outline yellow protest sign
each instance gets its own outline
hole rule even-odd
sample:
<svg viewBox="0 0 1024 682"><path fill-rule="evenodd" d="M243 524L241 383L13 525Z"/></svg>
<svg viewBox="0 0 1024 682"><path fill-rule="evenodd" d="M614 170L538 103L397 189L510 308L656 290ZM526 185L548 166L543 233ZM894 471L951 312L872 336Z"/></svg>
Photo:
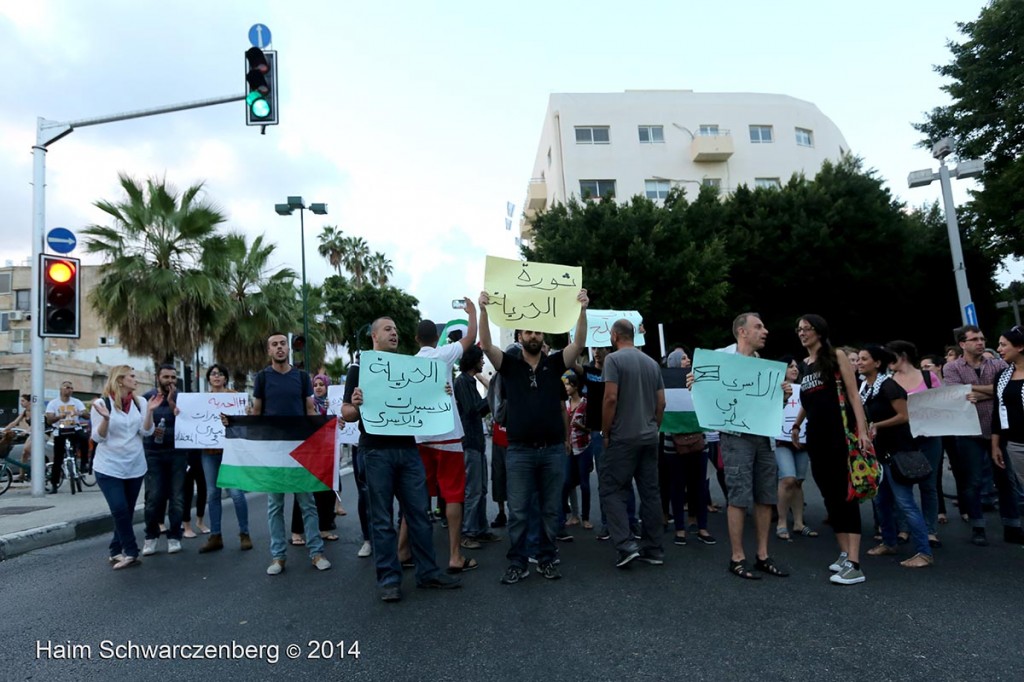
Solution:
<svg viewBox="0 0 1024 682"><path fill-rule="evenodd" d="M488 317L501 327L553 333L563 333L575 326L580 314L581 306L577 299L582 283L582 268L553 264L521 261L488 256L486 260L484 289L489 296Z"/></svg>

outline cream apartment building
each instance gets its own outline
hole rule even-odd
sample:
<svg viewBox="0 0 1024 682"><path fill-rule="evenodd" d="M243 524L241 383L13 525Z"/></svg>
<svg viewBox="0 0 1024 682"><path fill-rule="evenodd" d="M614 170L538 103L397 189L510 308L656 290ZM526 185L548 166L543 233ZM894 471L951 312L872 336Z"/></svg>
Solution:
<svg viewBox="0 0 1024 682"><path fill-rule="evenodd" d="M838 127L812 103L784 95L743 93L699 93L688 90L666 90L584 94L562 93L550 95L521 223L521 238L530 239L530 221L537 212L573 198L602 197L611 192L620 203L638 194L659 201L674 187L681 187L693 198L702 185L712 185L727 194L742 184L752 187L780 187L796 172L813 177L825 160L839 158L850 149Z"/></svg>

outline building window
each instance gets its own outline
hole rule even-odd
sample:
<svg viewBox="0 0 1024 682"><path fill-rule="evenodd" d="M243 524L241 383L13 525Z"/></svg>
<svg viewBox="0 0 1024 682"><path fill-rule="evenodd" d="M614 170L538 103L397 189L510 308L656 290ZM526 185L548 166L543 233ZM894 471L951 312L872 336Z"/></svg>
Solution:
<svg viewBox="0 0 1024 682"><path fill-rule="evenodd" d="M595 180L580 180L580 194L582 198L602 198L609 194L613 199L615 195L615 180L611 179L599 179Z"/></svg>
<svg viewBox="0 0 1024 682"><path fill-rule="evenodd" d="M585 127L575 127L576 144L610 144L609 126L587 126Z"/></svg>
<svg viewBox="0 0 1024 682"><path fill-rule="evenodd" d="M26 289L21 290L15 290L15 309L21 311L30 311L30 297L31 291Z"/></svg>
<svg viewBox="0 0 1024 682"><path fill-rule="evenodd" d="M714 178L708 177L702 179L702 186L714 188L717 192L721 190L721 178Z"/></svg>
<svg viewBox="0 0 1024 682"><path fill-rule="evenodd" d="M795 133L796 141L799 146L813 147L813 130L801 128L797 128L795 128Z"/></svg>
<svg viewBox="0 0 1024 682"><path fill-rule="evenodd" d="M698 133L699 136L719 136L719 128L718 124L703 124L699 126Z"/></svg>
<svg viewBox="0 0 1024 682"><path fill-rule="evenodd" d="M749 127L751 143L760 144L773 143L773 130L772 126L758 125L750 125Z"/></svg>
<svg viewBox="0 0 1024 682"><path fill-rule="evenodd" d="M16 353L29 353L31 342L31 329L25 328L12 330L11 339L11 352Z"/></svg>
<svg viewBox="0 0 1024 682"><path fill-rule="evenodd" d="M0 274L0 294L9 294L12 290L12 272L4 272Z"/></svg>
<svg viewBox="0 0 1024 682"><path fill-rule="evenodd" d="M665 199L669 193L670 185L670 180L665 180L652 179L650 180L645 180L645 191L648 199L657 200Z"/></svg>
<svg viewBox="0 0 1024 682"><path fill-rule="evenodd" d="M664 141L663 126L639 126L638 130L640 142L649 144L654 143L663 143Z"/></svg>
<svg viewBox="0 0 1024 682"><path fill-rule="evenodd" d="M770 189L781 189L781 182L779 177L757 177L754 182L755 188Z"/></svg>
<svg viewBox="0 0 1024 682"><path fill-rule="evenodd" d="M2 312L0 315L0 332L10 332L10 327L9 312Z"/></svg>

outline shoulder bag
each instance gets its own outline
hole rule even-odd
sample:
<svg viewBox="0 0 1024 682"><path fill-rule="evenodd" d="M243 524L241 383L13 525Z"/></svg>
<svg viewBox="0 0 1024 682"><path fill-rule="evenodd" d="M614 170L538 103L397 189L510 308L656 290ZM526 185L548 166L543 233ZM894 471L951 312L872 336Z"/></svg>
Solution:
<svg viewBox="0 0 1024 682"><path fill-rule="evenodd" d="M854 501L863 502L876 496L882 476L882 471L872 446L862 449L856 434L850 430L846 410L846 400L842 377L837 370L835 377L839 404L848 451L848 488L847 501Z"/></svg>

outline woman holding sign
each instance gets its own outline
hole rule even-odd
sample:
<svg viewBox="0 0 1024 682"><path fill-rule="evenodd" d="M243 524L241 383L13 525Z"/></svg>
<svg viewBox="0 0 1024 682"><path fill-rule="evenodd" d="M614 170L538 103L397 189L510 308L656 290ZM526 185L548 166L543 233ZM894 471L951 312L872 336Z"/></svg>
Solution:
<svg viewBox="0 0 1024 682"><path fill-rule="evenodd" d="M998 351L1003 360L1010 365L996 379L995 390L996 408L993 412L992 433L992 457L995 464L1001 468L1006 468L1006 456L1010 458L1012 467L1020 481L1024 484L1024 329L1019 324L999 337Z"/></svg>
<svg viewBox="0 0 1024 682"><path fill-rule="evenodd" d="M797 320L796 334L809 355L803 364L800 394L801 409L791 430L793 446L800 449L799 433L805 417L807 421L806 446L810 458L812 475L822 495L840 550L839 558L828 567L833 574L829 580L835 584L850 585L865 582L865 577L860 568L861 521L859 503L855 500L848 500L849 452L846 436L848 421L856 421L854 431L862 449L868 449L870 445L865 417L858 392L855 372L846 354L837 352L830 342L827 322L819 315L805 315Z"/></svg>
<svg viewBox="0 0 1024 682"><path fill-rule="evenodd" d="M219 449L207 449L202 451L202 466L204 471L206 482L210 524L210 535L205 544L199 549L200 554L224 549L221 531L222 511L222 489L217 486L217 479L219 474L223 450ZM251 550L253 546L249 533L247 500L243 491L236 489L227 489L233 501L238 524L241 550ZM208 393L232 393L227 387L228 370L220 364L212 364L206 374Z"/></svg>
<svg viewBox="0 0 1024 682"><path fill-rule="evenodd" d="M791 537L788 527L788 516L791 510L793 517L793 532L805 537L818 537L819 533L805 524L803 513L804 509L804 495L802 487L809 465L808 453L793 447L791 426L799 412L800 407L799 395L800 369L797 360L791 356L785 356L779 359L787 365L786 380L795 386L793 395L787 400L784 415L782 433L787 437L775 439L775 456L778 467L778 518L776 534L779 539L789 541Z"/></svg>

